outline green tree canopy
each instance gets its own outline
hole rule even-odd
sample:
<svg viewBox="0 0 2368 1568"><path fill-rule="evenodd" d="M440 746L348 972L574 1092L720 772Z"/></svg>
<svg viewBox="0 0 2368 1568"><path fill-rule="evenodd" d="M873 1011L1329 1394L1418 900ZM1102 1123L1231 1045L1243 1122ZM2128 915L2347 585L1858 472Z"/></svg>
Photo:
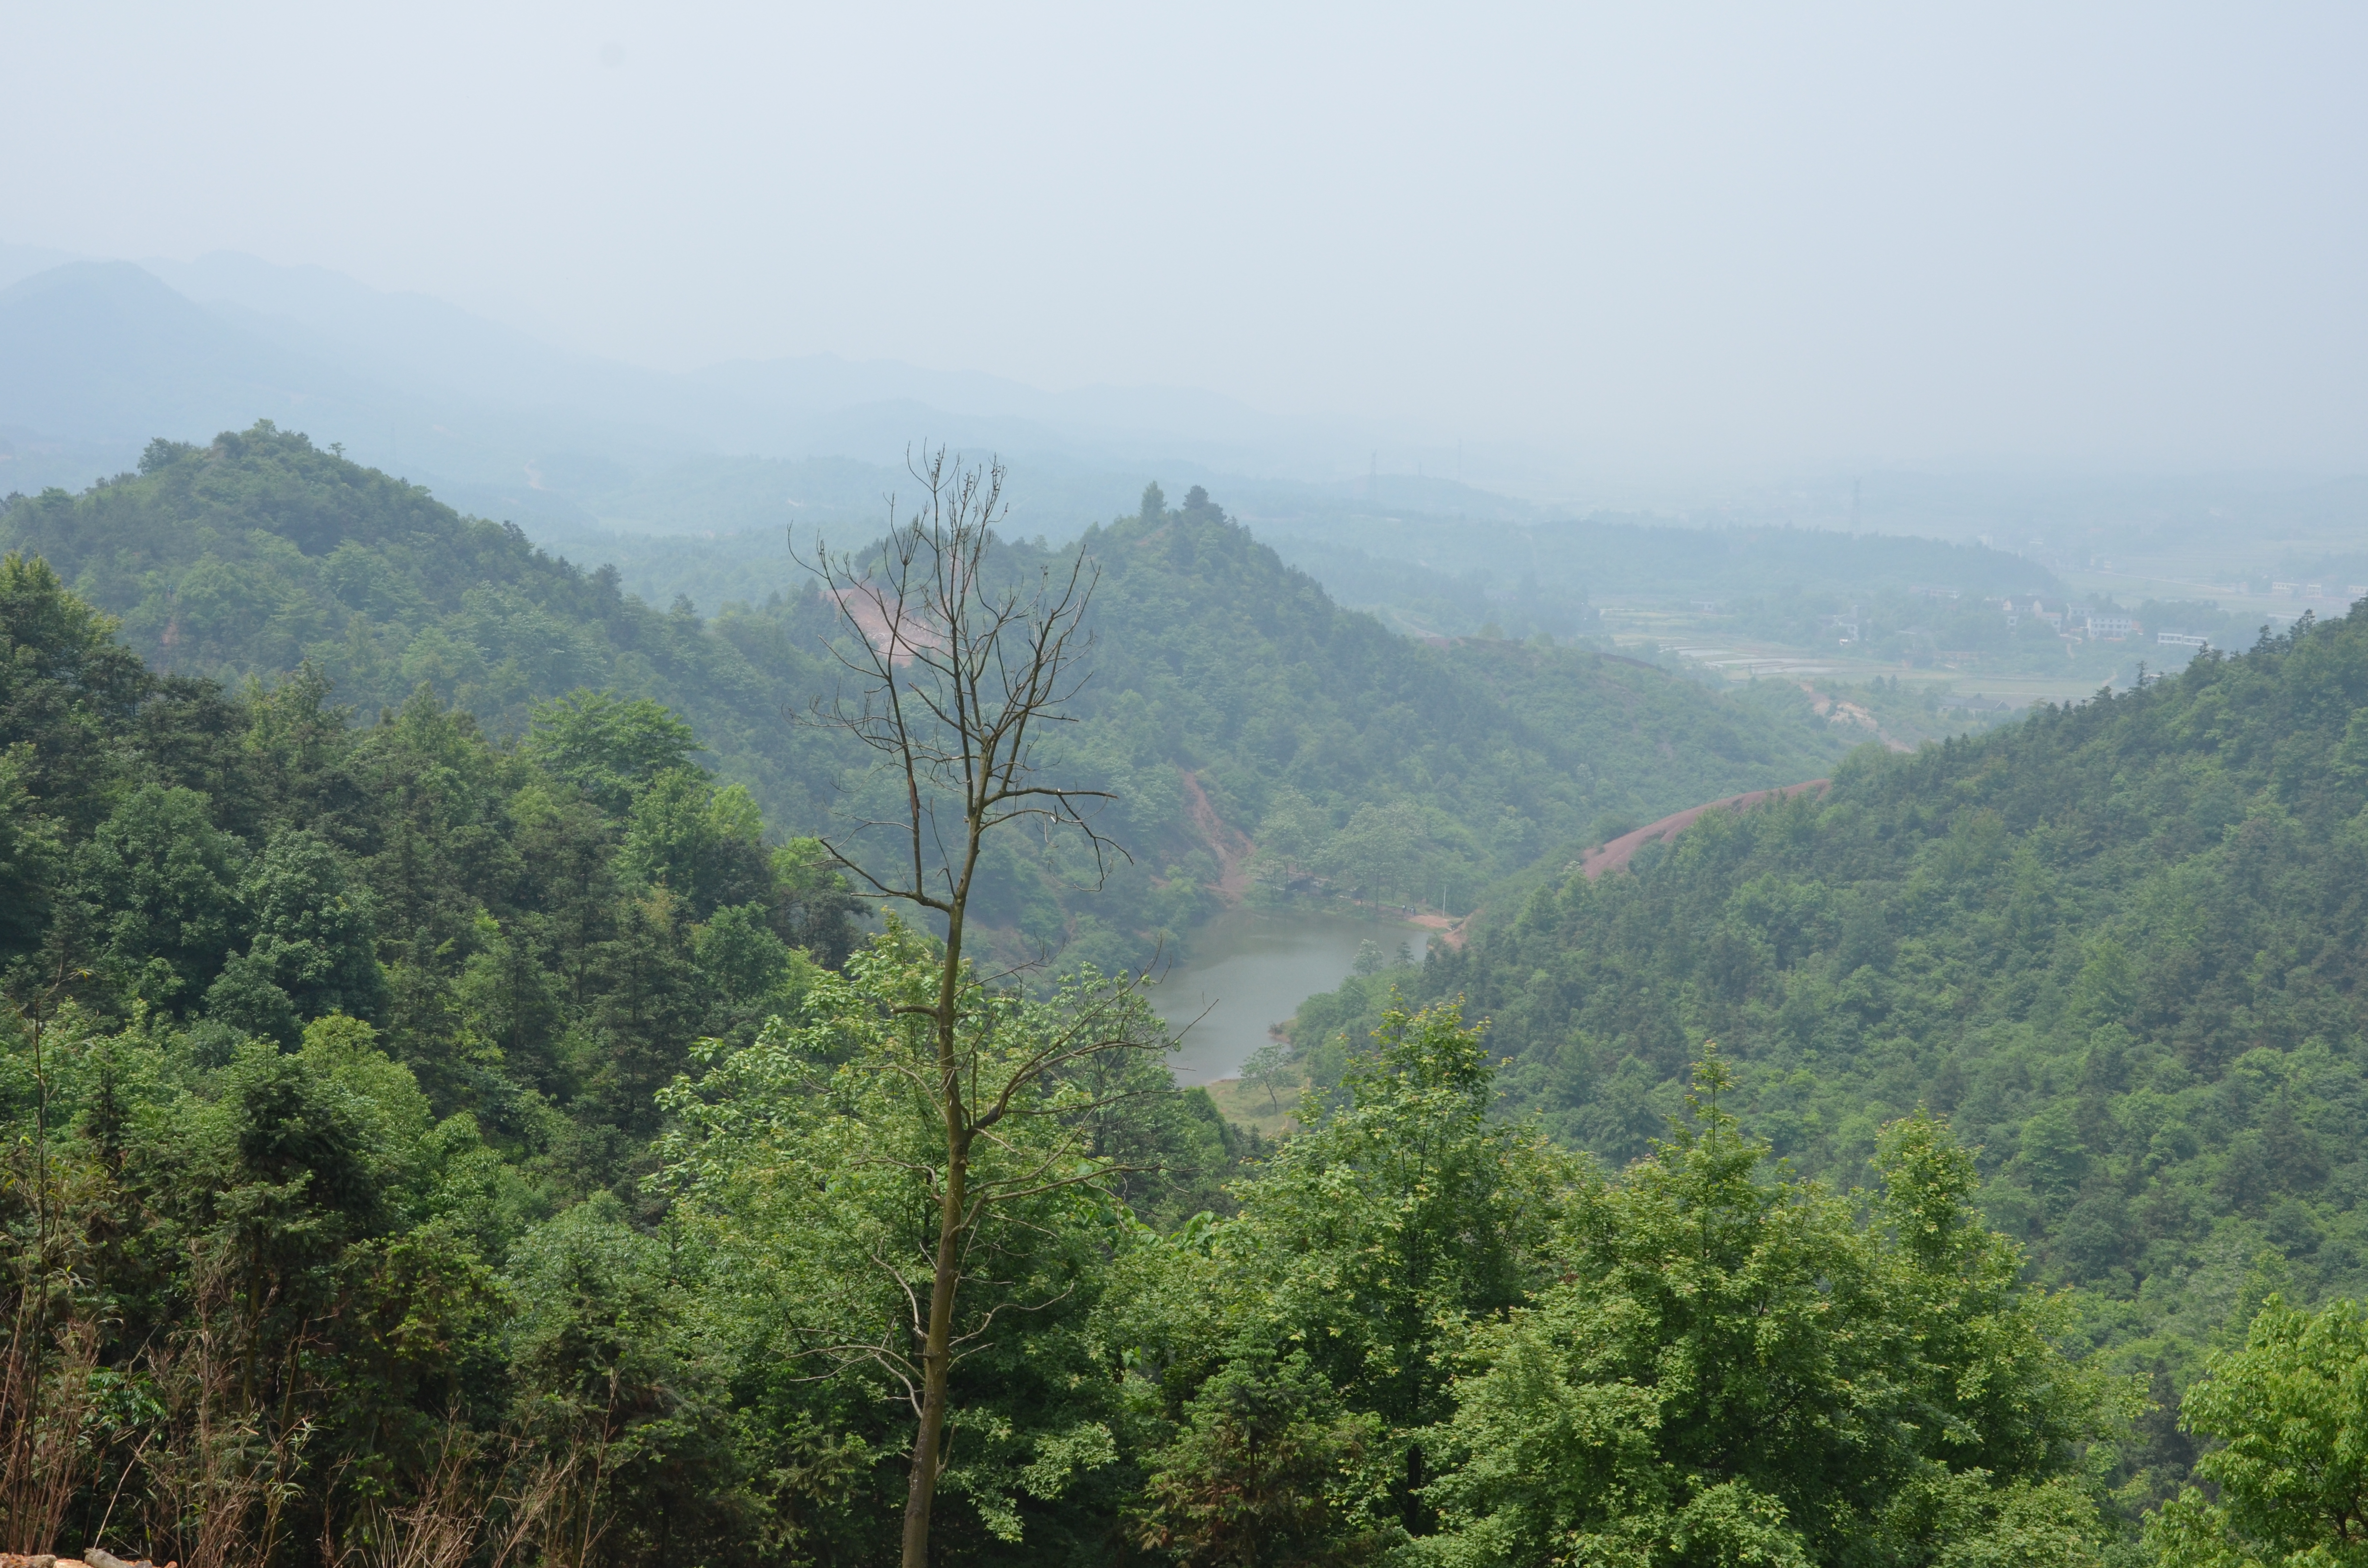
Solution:
<svg viewBox="0 0 2368 1568"><path fill-rule="evenodd" d="M578 690L535 705L524 750L546 770L574 785L610 812L625 812L642 788L659 777L682 772L698 744L690 727L663 705L646 697L621 699L610 691Z"/></svg>
<svg viewBox="0 0 2368 1568"><path fill-rule="evenodd" d="M2252 1318L2241 1349L2214 1356L2181 1402L2180 1422L2185 1430L2214 1442L2195 1463L2194 1473L2210 1490L2189 1485L2149 1522L2146 1540L2166 1568L2342 1568L2368 1562L2368 1316L2355 1301L2339 1301L2314 1313L2294 1308L2273 1294Z"/></svg>
<svg viewBox="0 0 2368 1568"><path fill-rule="evenodd" d="M1986 1538L1998 1561L2090 1563L2104 1534L2093 1497L2064 1478L2082 1439L2111 1427L2126 1401L2114 1386L2067 1363L2051 1341L2065 1324L2060 1307L2020 1285L2015 1249L1979 1224L1971 1161L1935 1122L1917 1117L1885 1132L1880 1231L1861 1224L1850 1203L1795 1178L1759 1179L1767 1147L1743 1136L1719 1100L1733 1080L1715 1055L1697 1068L1689 1119L1625 1175L1583 1187L1568 1226L1564 1274L1527 1305L1474 1335L1445 1435L1453 1466L1426 1492L1443 1525L1417 1552L1420 1560L1460 1564L1583 1561L1664 1564L1912 1562L1978 1560Z"/></svg>

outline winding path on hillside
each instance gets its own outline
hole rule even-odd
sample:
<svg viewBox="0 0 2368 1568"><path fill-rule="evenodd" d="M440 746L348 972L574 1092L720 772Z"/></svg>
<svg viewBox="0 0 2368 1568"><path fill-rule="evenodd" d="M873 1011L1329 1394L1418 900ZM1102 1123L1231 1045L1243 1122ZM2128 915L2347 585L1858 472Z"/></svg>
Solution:
<svg viewBox="0 0 2368 1568"><path fill-rule="evenodd" d="M1789 786L1747 792L1685 810L1610 841L1586 853L1580 869L1590 880L1626 864L1646 844L1672 839L1706 812L1720 810L1743 810L1762 802L1814 790L1823 791L1831 782L1826 778Z"/></svg>

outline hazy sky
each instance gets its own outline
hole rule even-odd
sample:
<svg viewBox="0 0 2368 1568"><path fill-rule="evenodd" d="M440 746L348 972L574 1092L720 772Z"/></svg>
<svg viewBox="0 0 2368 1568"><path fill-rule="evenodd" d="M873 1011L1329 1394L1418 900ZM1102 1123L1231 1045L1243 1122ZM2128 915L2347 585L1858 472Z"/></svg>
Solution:
<svg viewBox="0 0 2368 1568"><path fill-rule="evenodd" d="M1267 409L1397 419L1445 440L1521 437L1601 464L2070 463L2076 466L2368 468L2368 6L1073 6L574 5L119 5L0 0L0 239L131 257L233 248L452 298L575 346L660 366L819 351L996 372L1046 386L1161 382L1214 388Z"/></svg>

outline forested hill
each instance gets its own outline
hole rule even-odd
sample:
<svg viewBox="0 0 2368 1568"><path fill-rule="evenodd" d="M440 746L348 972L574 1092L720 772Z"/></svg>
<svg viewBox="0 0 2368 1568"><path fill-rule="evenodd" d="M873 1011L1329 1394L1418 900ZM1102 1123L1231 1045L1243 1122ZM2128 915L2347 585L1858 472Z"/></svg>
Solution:
<svg viewBox="0 0 2368 1568"><path fill-rule="evenodd" d="M695 737L658 703L584 696L540 706L514 748L423 690L366 727L347 724L310 671L246 695L145 669L42 561L0 555L0 1543L116 1561L868 1568L894 1560L917 1429L908 1369L933 1318L951 1338L928 1562L953 1565L1548 1563L1605 1540L1627 1562L1780 1563L2035 1562L2092 1568L2115 1534L2074 1468L2123 1401L2049 1343L2050 1304L2017 1281L2013 1249L1973 1222L1967 1160L1929 1119L1888 1130L1880 1217L1775 1175L1718 1108L1719 1062L1657 1163L1615 1177L1488 1115L1492 1060L1444 1011L1395 1017L1334 1115L1271 1150L1227 1127L1204 1090L1177 1090L1143 996L1085 975L1042 999L962 984L955 1074L913 1005L944 972L935 945L898 924L851 948L843 889L799 842L768 855L751 801L689 763ZM952 1157L928 1084L1005 1076L986 1137ZM950 1240L929 1183L964 1156L973 1204ZM959 1287L931 1283L932 1237Z"/></svg>
<svg viewBox="0 0 2368 1568"><path fill-rule="evenodd" d="M1413 898L1444 874L1466 887L1583 842L1603 814L1656 816L1722 790L1794 782L1825 770L1839 752L1796 692L1785 688L1789 707L1757 710L1634 662L1543 642L1464 642L1436 649L1396 636L1366 613L1343 609L1196 490L1172 510L1154 487L1140 516L1089 531L1081 542L1103 570L1095 607L1097 675L1086 703L1091 745L1128 748L1114 762L1131 794L1156 787L1143 776L1165 761L1190 769L1224 817L1247 829L1272 858L1328 865L1351 881L1379 875L1383 892ZM1361 812L1393 821L1399 845L1378 871L1325 845Z"/></svg>
<svg viewBox="0 0 2368 1568"><path fill-rule="evenodd" d="M2176 1383L2235 1308L2258 1255L2272 1254L2305 1299L2368 1292L2368 611L2366 607L2127 693L2039 712L2009 732L1895 757L1863 749L1837 772L1831 789L1737 814L1710 813L1669 845L1648 846L1627 872L1565 878L1403 983L1489 1020L1516 1106L1537 1109L1554 1133L1622 1162L1643 1153L1678 1098L1686 1062L1713 1038L1736 1066L1732 1108L1799 1167L1846 1183L1862 1179L1880 1124L1925 1104L1981 1151L1985 1207L2050 1279L2086 1287L2098 1338ZM1369 1005L1355 987L1302 1012L1303 1051Z"/></svg>
<svg viewBox="0 0 2368 1568"><path fill-rule="evenodd" d="M1000 862L986 919L1109 965L1133 961L1209 910L1226 865L1194 792L1231 828L1275 847L1249 870L1328 878L1366 893L1411 900L1434 888L1466 904L1484 882L1585 840L1606 813L1647 819L1699 800L1826 772L1837 748L1797 698L1754 709L1644 667L1571 650L1508 642L1426 648L1339 607L1197 494L1176 509L1153 494L1142 512L1087 539L1105 572L1095 617L1095 675L1061 763L1121 795L1116 825L1136 858L1099 897L1081 897L1009 853ZM275 678L309 660L359 717L399 706L422 685L498 736L521 733L533 702L585 687L663 701L693 724L722 778L746 785L769 820L799 833L823 830L861 756L835 735L791 723L832 677L818 640L832 625L816 597L730 606L704 619L687 603L659 612L620 592L613 571L586 571L536 550L517 528L461 517L423 491L264 424L200 447L158 440L134 473L74 495L51 490L0 513L0 543L47 558L84 598L121 618L127 642L156 669L222 679ZM1012 542L1006 563L1024 569L1040 553Z"/></svg>
<svg viewBox="0 0 2368 1568"><path fill-rule="evenodd" d="M586 686L665 699L697 722L702 742L778 815L812 818L820 804L804 794L820 770L791 765L770 738L780 729L778 705L730 639L712 636L694 614L661 615L620 592L613 572L585 572L536 550L517 528L461 516L419 487L359 465L264 422L199 447L160 439L149 446L140 471L73 495L52 489L0 512L0 545L46 558L85 599L120 619L124 641L156 670L234 683L251 675L268 681L309 660L334 683L338 700L366 720L425 685L499 735L520 733L533 701Z"/></svg>

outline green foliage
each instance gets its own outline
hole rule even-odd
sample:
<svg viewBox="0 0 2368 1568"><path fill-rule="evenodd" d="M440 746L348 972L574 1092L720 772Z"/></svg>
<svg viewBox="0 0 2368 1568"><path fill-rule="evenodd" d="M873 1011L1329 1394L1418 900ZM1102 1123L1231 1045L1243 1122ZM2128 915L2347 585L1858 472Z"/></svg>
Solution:
<svg viewBox="0 0 2368 1568"><path fill-rule="evenodd" d="M1097 676L1077 705L1084 719L1060 762L1084 779L1120 786L1121 837L1158 846L1163 865L1191 839L1184 800L1157 790L1154 769L1183 768L1223 819L1252 830L1261 853L1253 869L1269 887L1468 908L1484 884L1586 841L1587 826L1608 810L1640 813L1644 821L1742 789L1798 782L1827 769L1835 751L1821 724L1761 715L1658 670L1591 652L1515 643L1413 644L1364 614L1343 609L1206 499L1089 530L1081 543L1104 569L1095 601Z"/></svg>
<svg viewBox="0 0 2368 1568"><path fill-rule="evenodd" d="M759 1516L742 1493L743 1463L735 1449L723 1379L729 1368L699 1335L687 1293L700 1285L699 1270L661 1238L632 1226L620 1203L602 1193L522 1237L507 1259L507 1280L516 1305L503 1346L520 1395L514 1417L520 1430L551 1452L597 1453L603 1490L597 1560L623 1563L657 1560L728 1542L732 1532L756 1525Z"/></svg>
<svg viewBox="0 0 2368 1568"><path fill-rule="evenodd" d="M1762 1186L1753 1174L1768 1149L1743 1137L1717 1101L1733 1079L1715 1056L1697 1070L1691 1119L1620 1179L1582 1188L1559 1281L1474 1340L1449 1433L1457 1463L1427 1491L1443 1527L1417 1557L1452 1563L1566 1561L1754 1563L1979 1561L2094 1562L2102 1534L2093 1498L2057 1482L2078 1442L2112 1420L2112 1391L2066 1367L2049 1343L2059 1312L2019 1288L2014 1248L1984 1231L1970 1205L1972 1163L1938 1125L1919 1118L1885 1131L1882 1232L1860 1225L1848 1204L1796 1179Z"/></svg>
<svg viewBox="0 0 2368 1568"><path fill-rule="evenodd" d="M2238 1564L2333 1565L2368 1562L2368 1321L2356 1301L2338 1301L2315 1314L2295 1309L2273 1294L2252 1318L2242 1349L2214 1356L2182 1401L2181 1424L2190 1432L2216 1441L2195 1463L2194 1473L2210 1490L2187 1487L2148 1523L2147 1540L2169 1568L2237 1568Z"/></svg>
<svg viewBox="0 0 2368 1568"><path fill-rule="evenodd" d="M2357 890L2368 878L2368 778L2350 767L2343 746L2368 699L2368 619L2299 626L2242 656L2211 655L2142 690L2039 711L2012 730L1895 757L1867 747L1839 769L1829 790L1702 819L1684 835L1597 880L1574 871L1494 913L1465 948L1438 949L1408 988L1428 1000L1460 996L1512 1061L1501 1083L1508 1109L1535 1111L1553 1136L1619 1163L1641 1156L1679 1096L1689 1041L1712 1035L1727 1044L1736 1081L1728 1107L1803 1171L1846 1185L1869 1179L1880 1125L1925 1107L1946 1114L1978 1155L1983 1209L2046 1279L2083 1289L2083 1332L2174 1405L2264 1248L2289 1258L2298 1300L2357 1293L2368 1277L2368 1214L2357 1202L2368 1097L2359 957L2368 947ZM2168 1416L2144 1421L2117 1473L2132 1512L2174 1492L2193 1452ZM1367 985L1304 1006L1292 1038L1316 1078L1334 1042L1371 1028L1383 1005Z"/></svg>
<svg viewBox="0 0 2368 1568"><path fill-rule="evenodd" d="M843 884L803 840L768 851L752 798L685 765L682 726L660 710L587 692L561 704L543 741L505 753L466 716L419 692L366 729L350 728L310 671L236 700L204 684L117 668L89 641L105 630L45 569L10 558L4 568L12 670L22 673L9 755L41 758L41 795L13 770L12 864L28 883L0 960L40 960L97 1019L129 1019L142 1006L185 1022L202 1017L292 1049L306 1021L340 1013L381 1024L396 1054L416 1064L440 1107L483 1110L524 1147L552 1144L553 1110L614 1128L646 1124L648 1094L671 1076L699 1032L752 1034L766 1006L788 1006L803 984L799 944L844 952L851 906ZM80 684L90 671L108 672L107 701L91 701ZM598 795L538 766L538 757L584 775Z"/></svg>
<svg viewBox="0 0 2368 1568"><path fill-rule="evenodd" d="M2080 1466L2137 1404L2128 1382L2069 1362L2059 1347L2070 1307L2023 1284L2019 1249L1981 1222L1973 1159L1936 1119L1911 1117L1882 1133L1879 1192L1846 1199L1780 1169L1724 1107L1734 1076L1715 1053L1700 1065L1688 1113L1645 1159L1614 1178L1486 1115L1495 1064L1451 1009L1394 1010L1332 1108L1236 1189L1241 1213L1121 1256L1099 1332L1124 1351L1132 1408L1157 1446L1133 1517L1138 1537L1182 1562L1399 1561L1452 1563L2098 1563L2114 1538L2100 1486Z"/></svg>
<svg viewBox="0 0 2368 1568"><path fill-rule="evenodd" d="M1334 603L1195 489L1177 509L1152 485L1142 511L1081 540L1103 571L1092 619L1097 669L1049 763L1119 795L1102 822L1135 856L1097 893L1085 868L1000 848L977 910L1006 957L1048 946L1072 962L1137 968L1213 910L1233 830L1258 830L1269 890L1468 907L1486 882L1565 850L1607 809L1655 817L1709 798L1823 773L1836 750L1821 723L1740 706L1661 671L1589 653L1510 644L1426 648ZM742 786L772 821L819 833L880 812L869 753L844 736L791 723L836 676L825 641L845 633L829 604L810 595L729 605L704 622L686 606L662 614L621 594L612 569L586 573L535 550L516 528L458 516L425 493L265 424L199 445L159 442L140 472L74 495L51 491L0 513L0 542L47 558L85 599L76 636L92 663L60 665L66 688L137 677L89 604L120 616L127 642L155 667L234 682L313 668L365 720L402 708L422 687L495 736L524 735L525 756L609 818L629 815L685 769L697 731L721 783ZM707 913L757 895L700 858L699 815L679 800L652 805L633 866ZM1061 552L1003 540L990 569L1027 575ZM46 799L39 765L25 787Z"/></svg>
<svg viewBox="0 0 2368 1568"><path fill-rule="evenodd" d="M103 765L99 756L152 685L137 656L116 641L114 624L84 599L68 592L49 562L14 551L0 558L0 744L18 773L17 788L43 810L86 828L97 802L80 792L81 780Z"/></svg>
<svg viewBox="0 0 2368 1568"><path fill-rule="evenodd" d="M652 778L632 802L621 846L620 868L629 878L674 890L702 917L722 905L762 898L769 892L772 862L761 841L762 819L751 797L737 785L719 790L696 769L674 768Z"/></svg>
<svg viewBox="0 0 2368 1568"><path fill-rule="evenodd" d="M896 925L860 943L848 889L817 839L769 840L758 801L806 826L830 792L882 786L770 721L814 674L820 605L657 617L497 530L263 426L201 449L160 445L136 478L11 508L9 535L53 545L172 676L127 657L109 623L38 560L0 561L0 921L9 1012L0 1022L0 1527L40 1540L120 1529L187 1562L418 1559L434 1530L463 1558L761 1565L879 1561L894 1531L946 1134L917 1003L939 956L929 935ZM1081 964L1034 991L966 976L958 1062L983 1081L1024 1064L972 1153L985 1210L965 1256L939 1551L946 1562L2091 1562L2104 1485L2156 1486L2112 1449L2122 1386L2063 1353L2068 1306L2031 1288L1981 1200L2060 1275L2127 1242L2138 1185L2189 1165L2241 1221L2214 1245L2316 1221L2346 1153L2351 839L2348 664L2314 631L2254 658L2302 665L2271 717L2217 701L2214 767L2139 744L2168 687L1903 763L1853 760L1827 797L1708 824L1611 882L1559 881L1456 957L1371 959L1294 1031L1306 1130L1269 1148L1172 1085L1139 992ZM1053 766L1112 790L1147 866L1093 903L1061 860L1001 848L985 900L1004 933L1121 954L1203 908L1239 855L1224 822L1271 824L1265 895L1403 899L1555 858L1608 812L1657 810L1809 771L1824 742L1638 666L1539 645L1420 648L1332 605L1194 491L1173 511L1155 487L1139 516L1099 531L1107 662ZM1977 1164L1931 1116L1890 1114L1931 1061L1960 1063L1947 1106L2004 1143ZM1784 1150L1881 1187L1846 1199L1778 1167L1737 1123L1791 1109ZM1704 1017L1736 1024L1739 1062L1705 1064L1695 1106L1657 1142ZM68 1456L72 1483L36 1518L21 1454ZM1498 1016L1507 1069L1442 983ZM1044 1056L1084 1030L1143 1049ZM2196 917L2197 887L2237 901L2223 927ZM2237 663L2182 677L2198 705Z"/></svg>
<svg viewBox="0 0 2368 1568"><path fill-rule="evenodd" d="M151 1005L166 1006L193 995L246 935L250 917L239 892L244 848L235 837L214 827L209 816L210 800L196 790L149 783L131 791L81 846L73 895L88 907L105 911L104 956Z"/></svg>
<svg viewBox="0 0 2368 1568"><path fill-rule="evenodd" d="M586 690L536 705L523 750L550 774L569 783L612 813L627 811L638 790L660 776L680 772L696 745L692 729L663 706L645 697L622 701L610 693Z"/></svg>
<svg viewBox="0 0 2368 1568"><path fill-rule="evenodd" d="M1140 1526L1147 1537L1218 1543L1224 1528L1253 1532L1281 1501L1258 1502L1254 1515L1226 1525L1227 1493L1265 1487L1242 1425L1261 1401L1292 1431L1304 1502L1350 1536L1383 1540L1426 1520L1427 1427L1452 1409L1446 1353L1474 1323L1505 1312L1553 1277L1552 1238L1572 1178L1569 1165L1522 1129L1490 1123L1485 1115L1490 1068L1476 1034L1437 1011L1389 1014L1376 1051L1348 1076L1340 1103L1278 1148L1255 1178L1235 1187L1239 1216L1210 1226L1194 1245L1148 1249L1124 1259L1102 1334L1126 1348L1138 1411L1193 1435L1169 1464ZM1312 1406L1300 1398L1313 1380L1338 1397ZM1207 1543L1197 1561L1233 1561Z"/></svg>
<svg viewBox="0 0 2368 1568"><path fill-rule="evenodd" d="M246 959L257 974L286 994L301 1017L340 1012L372 1017L378 1012L384 987L375 954L375 933L371 900L351 885L339 856L321 836L301 827L273 833L242 886L242 897L256 931Z"/></svg>
<svg viewBox="0 0 2368 1568"><path fill-rule="evenodd" d="M1373 1416L1349 1415L1303 1351L1275 1365L1245 1359L1217 1372L1192 1403L1190 1419L1149 1475L1137 1534L1141 1544L1179 1563L1307 1568L1370 1560L1378 1542L1349 1479L1360 1472L1381 1424Z"/></svg>
<svg viewBox="0 0 2368 1568"><path fill-rule="evenodd" d="M1343 1101L1302 1136L1281 1145L1256 1187L1244 1190L1242 1218L1221 1233L1219 1248L1274 1260L1276 1271L1265 1281L1271 1306L1343 1394L1402 1429L1442 1415L1446 1374L1436 1355L1455 1320L1506 1310L1545 1278L1548 1231L1557 1216L1565 1166L1529 1133L1486 1119L1490 1067L1476 1031L1460 1028L1450 1010L1385 1013L1372 1056L1360 1060L1343 1083Z"/></svg>
<svg viewBox="0 0 2368 1568"><path fill-rule="evenodd" d="M661 1097L677 1120L660 1147L678 1222L709 1266L700 1303L720 1341L766 1348L790 1362L760 1396L767 1434L835 1431L849 1462L865 1461L861 1494L882 1524L894 1521L894 1469L877 1464L909 1439L919 1356L939 1217L921 1176L945 1164L945 1128L928 1086L937 1069L931 1025L910 1006L935 989L936 956L931 943L893 920L885 932L809 993L802 1028L777 1019L753 1044L731 1052L710 1041L701 1078L678 1082ZM1155 1051L1128 1065L1096 1059L1028 1081L973 1147L970 1191L1002 1195L985 1205L963 1262L970 1278L958 1300L950 1467L940 1485L948 1540L981 1538L957 1554L999 1561L1016 1551L1066 1552L1085 1527L1076 1506L1110 1506L1105 1471L1115 1462L1116 1388L1097 1371L1084 1324L1105 1286L1107 1256L1130 1235L1121 1165L1168 1165L1199 1153L1160 1112L1178 1101ZM1004 1064L1029 1060L1080 1025L1165 1041L1136 990L1086 975L1047 1002L971 984L961 1017L968 1083L996 1083ZM828 1511L837 1492L781 1496L800 1518Z"/></svg>
<svg viewBox="0 0 2368 1568"><path fill-rule="evenodd" d="M68 1449L91 1468L59 1517L86 1530L113 1506L180 1555L265 1561L289 1540L391 1529L373 1498L452 1507L450 1463L500 1484L500 1445L526 1445L517 1483L541 1496L548 1550L588 1561L638 1561L737 1529L744 1467L723 1374L672 1309L682 1267L606 1188L633 1193L655 1102L701 1032L750 1040L772 1012L794 1011L819 970L795 941L848 944L847 892L806 844L768 851L750 797L686 766L687 741L670 716L586 694L565 705L663 738L607 772L632 784L612 807L537 763L564 749L505 749L426 691L355 729L311 671L233 699L205 681L155 676L107 657L106 626L37 562L0 562L9 687L6 868L27 892L4 929L10 1015L0 1026L6 1344L0 1415L78 1422L75 1388L119 1391L113 1413ZM21 1469L0 1478L0 1497L23 1497Z"/></svg>

